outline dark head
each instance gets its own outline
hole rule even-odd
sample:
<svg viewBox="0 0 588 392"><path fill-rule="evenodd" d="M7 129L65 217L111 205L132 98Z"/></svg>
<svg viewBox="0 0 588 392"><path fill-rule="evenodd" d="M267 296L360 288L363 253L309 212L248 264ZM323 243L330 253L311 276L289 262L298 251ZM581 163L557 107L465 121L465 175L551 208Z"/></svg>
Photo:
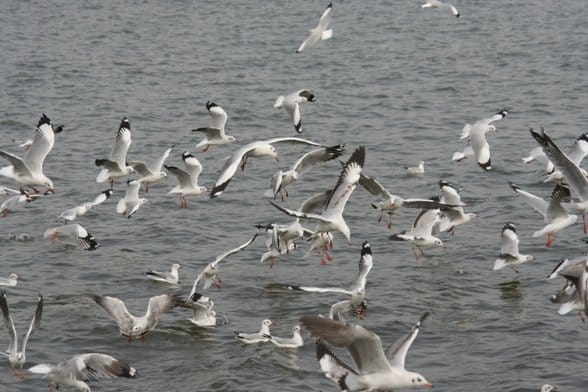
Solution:
<svg viewBox="0 0 588 392"><path fill-rule="evenodd" d="M303 97L307 99L307 101L312 102L316 101L315 95L311 92L308 90L302 90L299 94L300 97Z"/></svg>
<svg viewBox="0 0 588 392"><path fill-rule="evenodd" d="M587 142L588 142L588 131L587 133L583 133L583 134L579 136L577 140L579 141L581 140Z"/></svg>
<svg viewBox="0 0 588 392"><path fill-rule="evenodd" d="M106 196L107 200L111 195L112 197L113 192L112 188L101 192L102 193Z"/></svg>
<svg viewBox="0 0 588 392"><path fill-rule="evenodd" d="M207 110L209 110L214 107L219 106L211 100L206 103Z"/></svg>
<svg viewBox="0 0 588 392"><path fill-rule="evenodd" d="M39 127L44 124L50 125L51 123L51 121L47 115L43 113L37 125L37 127Z"/></svg>
<svg viewBox="0 0 588 392"><path fill-rule="evenodd" d="M189 158L191 157L195 157L192 154L186 151L182 154L182 160L184 161Z"/></svg>
<svg viewBox="0 0 588 392"><path fill-rule="evenodd" d="M361 256L364 256L366 254L372 254L372 251L369 243L367 242L369 241L364 241L362 245L361 254Z"/></svg>
<svg viewBox="0 0 588 392"><path fill-rule="evenodd" d="M507 230L510 230L516 233L515 225L513 223L509 222L507 222L504 226L502 230L502 233Z"/></svg>
<svg viewBox="0 0 588 392"><path fill-rule="evenodd" d="M202 294L198 293L194 293L191 297L191 301L196 302L202 297Z"/></svg>

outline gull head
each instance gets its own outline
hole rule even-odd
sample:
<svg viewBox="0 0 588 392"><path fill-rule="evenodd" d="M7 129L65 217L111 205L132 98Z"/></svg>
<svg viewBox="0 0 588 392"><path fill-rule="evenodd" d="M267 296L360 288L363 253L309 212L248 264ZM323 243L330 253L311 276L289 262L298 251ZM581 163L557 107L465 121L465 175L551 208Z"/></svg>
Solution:
<svg viewBox="0 0 588 392"><path fill-rule="evenodd" d="M175 263L171 266L171 270L173 271L177 271L176 272L180 269L182 268L180 264Z"/></svg>
<svg viewBox="0 0 588 392"><path fill-rule="evenodd" d="M268 327L272 325L274 325L277 323L273 320L268 319L264 319L261 324L262 324L262 327Z"/></svg>
<svg viewBox="0 0 588 392"><path fill-rule="evenodd" d="M20 278L17 274L13 273L11 273L8 278L9 280L13 281L17 282L16 281L20 279Z"/></svg>
<svg viewBox="0 0 588 392"><path fill-rule="evenodd" d="M497 128L492 124L489 124L487 129L486 132L497 132Z"/></svg>
<svg viewBox="0 0 588 392"><path fill-rule="evenodd" d="M406 377L410 383L409 385L411 386L418 387L416 386L429 387L429 388L433 387L433 384L426 380L423 376L418 373L414 372L407 372Z"/></svg>
<svg viewBox="0 0 588 392"><path fill-rule="evenodd" d="M292 328L292 333L295 334L300 334L301 330L301 327L297 325Z"/></svg>
<svg viewBox="0 0 588 392"><path fill-rule="evenodd" d="M227 136L227 140L231 143L234 143L239 142L239 138L237 137L231 136Z"/></svg>
<svg viewBox="0 0 588 392"><path fill-rule="evenodd" d="M11 365L13 368L18 366L18 367L22 368L26 362L25 352L17 352L11 359L9 356L9 361Z"/></svg>

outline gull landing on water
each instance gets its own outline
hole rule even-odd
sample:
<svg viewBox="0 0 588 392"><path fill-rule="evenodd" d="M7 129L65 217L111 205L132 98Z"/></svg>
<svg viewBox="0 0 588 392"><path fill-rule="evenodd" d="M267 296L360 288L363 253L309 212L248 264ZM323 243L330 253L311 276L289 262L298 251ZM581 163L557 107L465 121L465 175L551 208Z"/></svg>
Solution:
<svg viewBox="0 0 588 392"><path fill-rule="evenodd" d="M551 296L550 300L552 303L561 304L557 314L564 315L573 310L577 310L582 321L585 322L582 312L586 313L583 298L581 294L582 290L582 277L584 273L587 260L587 254L573 259L562 259L547 278L552 279L558 276L564 277L566 281L563 287L555 294Z"/></svg>
<svg viewBox="0 0 588 392"><path fill-rule="evenodd" d="M274 103L274 107L279 109L283 108L287 111L291 118L295 129L298 134L302 133L301 116L300 108L299 104L306 102L315 102L316 100L315 96L310 90L303 89L290 94L286 96L279 96Z"/></svg>
<svg viewBox="0 0 588 392"><path fill-rule="evenodd" d="M196 145L197 148L204 146L203 152L207 152L211 145L221 145L239 141L238 138L233 136L229 136L225 134L225 127L228 117L224 109L212 101L208 101L206 104L207 109L212 119L211 127L198 128L191 131L196 132L203 132L206 137Z"/></svg>
<svg viewBox="0 0 588 392"><path fill-rule="evenodd" d="M499 270L509 265L516 273L520 272L513 266L534 260L534 257L529 255L520 255L518 246L519 242L514 224L510 223L506 223L501 232L501 255L496 259L493 270Z"/></svg>
<svg viewBox="0 0 588 392"><path fill-rule="evenodd" d="M113 193L113 189L109 189L104 191L97 195L93 201L88 203L82 204L72 208L63 211L59 218L64 220L64 222L66 225L78 217L83 215L87 213L92 208L101 204L107 200Z"/></svg>
<svg viewBox="0 0 588 392"><path fill-rule="evenodd" d="M45 231L44 238L50 238L51 243L54 247L58 239L67 242L72 243L80 249L90 251L94 251L100 247L100 246L92 235L86 231L87 230L78 224L69 225L51 228Z"/></svg>
<svg viewBox="0 0 588 392"><path fill-rule="evenodd" d="M18 281L20 278L17 274L13 273L12 273L7 277L9 278L0 278L0 286L6 286L13 287L17 285Z"/></svg>
<svg viewBox="0 0 588 392"><path fill-rule="evenodd" d="M320 40L326 40L331 38L333 33L332 29L327 29L331 19L332 5L330 1L325 10L321 16L318 24L315 28L311 29L309 37L303 42L297 50L296 53L302 52L306 47L310 47Z"/></svg>
<svg viewBox="0 0 588 392"><path fill-rule="evenodd" d="M438 0L428 0L425 4L421 5L421 8L443 8L451 10L452 14L457 17L461 16L460 15L459 11L452 5L447 3L444 3Z"/></svg>
<svg viewBox="0 0 588 392"><path fill-rule="evenodd" d="M95 159L95 165L102 168L95 182L100 183L110 180L110 187L113 188L115 178L121 178L127 176L135 171L132 166L127 165L126 157L129 148L132 142L131 135L131 130L130 123L127 118L123 118L120 124L116 137L115 142L108 159Z"/></svg>
<svg viewBox="0 0 588 392"><path fill-rule="evenodd" d="M192 310L192 318L187 320L196 326L205 328L215 326L217 321L217 316L216 311L212 310L214 303L210 298L198 293L194 293L187 302L186 306Z"/></svg>

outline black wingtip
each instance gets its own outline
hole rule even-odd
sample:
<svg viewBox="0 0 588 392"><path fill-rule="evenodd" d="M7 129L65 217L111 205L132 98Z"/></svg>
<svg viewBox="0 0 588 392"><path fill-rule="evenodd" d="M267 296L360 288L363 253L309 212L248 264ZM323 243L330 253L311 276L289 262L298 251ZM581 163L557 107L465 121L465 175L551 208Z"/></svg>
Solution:
<svg viewBox="0 0 588 392"><path fill-rule="evenodd" d="M181 156L183 161L185 162L186 160L187 159L191 157L195 157L189 152L188 151L184 151Z"/></svg>
<svg viewBox="0 0 588 392"><path fill-rule="evenodd" d="M364 256L366 254L372 254L372 251L370 245L368 241L364 241L362 245L361 254L361 256Z"/></svg>
<svg viewBox="0 0 588 392"><path fill-rule="evenodd" d="M215 185L212 189L210 193L210 197L211 199L219 197L223 192L228 185L230 181L231 180L227 180L227 181L217 186Z"/></svg>
<svg viewBox="0 0 588 392"><path fill-rule="evenodd" d="M516 229L514 224L511 222L507 222L503 227L501 233L503 233L507 230L510 230L516 233Z"/></svg>
<svg viewBox="0 0 588 392"><path fill-rule="evenodd" d="M44 124L50 125L51 121L48 116L44 113L43 113L37 125L37 127L39 127Z"/></svg>
<svg viewBox="0 0 588 392"><path fill-rule="evenodd" d="M512 182L508 182L510 188L513 189L518 195L518 192L520 189L521 188Z"/></svg>
<svg viewBox="0 0 588 392"><path fill-rule="evenodd" d="M295 291L304 291L301 288L301 286L293 285L289 285L291 286L287 286L288 290Z"/></svg>
<svg viewBox="0 0 588 392"><path fill-rule="evenodd" d="M491 166L491 161L490 158L487 162L483 163L478 162L478 164L482 169L486 171L490 171L492 167Z"/></svg>
<svg viewBox="0 0 588 392"><path fill-rule="evenodd" d="M120 124L119 129L126 129L130 130L131 128L130 123L127 117L126 117L124 118L123 118Z"/></svg>
<svg viewBox="0 0 588 392"><path fill-rule="evenodd" d="M213 107L219 106L214 102L215 101L210 100L208 102L207 100L206 106L207 110L209 110Z"/></svg>

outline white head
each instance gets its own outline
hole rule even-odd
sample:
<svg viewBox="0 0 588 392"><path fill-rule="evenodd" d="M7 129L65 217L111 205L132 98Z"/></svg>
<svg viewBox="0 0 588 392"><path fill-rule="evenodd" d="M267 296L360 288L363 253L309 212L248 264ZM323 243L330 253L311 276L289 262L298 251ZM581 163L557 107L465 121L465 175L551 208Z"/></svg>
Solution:
<svg viewBox="0 0 588 392"><path fill-rule="evenodd" d="M294 334L300 334L301 330L300 326L297 325L292 328L293 335Z"/></svg>
<svg viewBox="0 0 588 392"><path fill-rule="evenodd" d="M415 387L419 386L428 387L433 387L432 383L428 382L423 376L418 373L414 372L407 372L405 376L404 376L406 380L408 385L407 386Z"/></svg>
<svg viewBox="0 0 588 392"><path fill-rule="evenodd" d="M486 132L497 132L497 128L492 124L489 124L487 129Z"/></svg>
<svg viewBox="0 0 588 392"><path fill-rule="evenodd" d="M238 137L231 136L227 136L227 140L232 143L234 142L238 142L239 141Z"/></svg>
<svg viewBox="0 0 588 392"><path fill-rule="evenodd" d="M178 263L174 263L171 267L171 269L172 273L178 274L178 270L182 268L181 265L177 264Z"/></svg>
<svg viewBox="0 0 588 392"><path fill-rule="evenodd" d="M20 278L19 277L17 274L13 273L11 273L8 278L11 281L16 281Z"/></svg>
<svg viewBox="0 0 588 392"><path fill-rule="evenodd" d="M159 176L162 180L167 178L167 173L163 171L162 170L159 174Z"/></svg>
<svg viewBox="0 0 588 392"><path fill-rule="evenodd" d="M263 328L264 327L270 328L269 327L269 326L274 325L276 321L268 319L264 319L261 324Z"/></svg>
<svg viewBox="0 0 588 392"><path fill-rule="evenodd" d="M557 392L558 390L558 388L549 384L545 384L543 385L542 386L540 392Z"/></svg>
<svg viewBox="0 0 588 392"><path fill-rule="evenodd" d="M437 238L436 238L433 243L434 245L445 248L445 246L442 240L441 240Z"/></svg>

